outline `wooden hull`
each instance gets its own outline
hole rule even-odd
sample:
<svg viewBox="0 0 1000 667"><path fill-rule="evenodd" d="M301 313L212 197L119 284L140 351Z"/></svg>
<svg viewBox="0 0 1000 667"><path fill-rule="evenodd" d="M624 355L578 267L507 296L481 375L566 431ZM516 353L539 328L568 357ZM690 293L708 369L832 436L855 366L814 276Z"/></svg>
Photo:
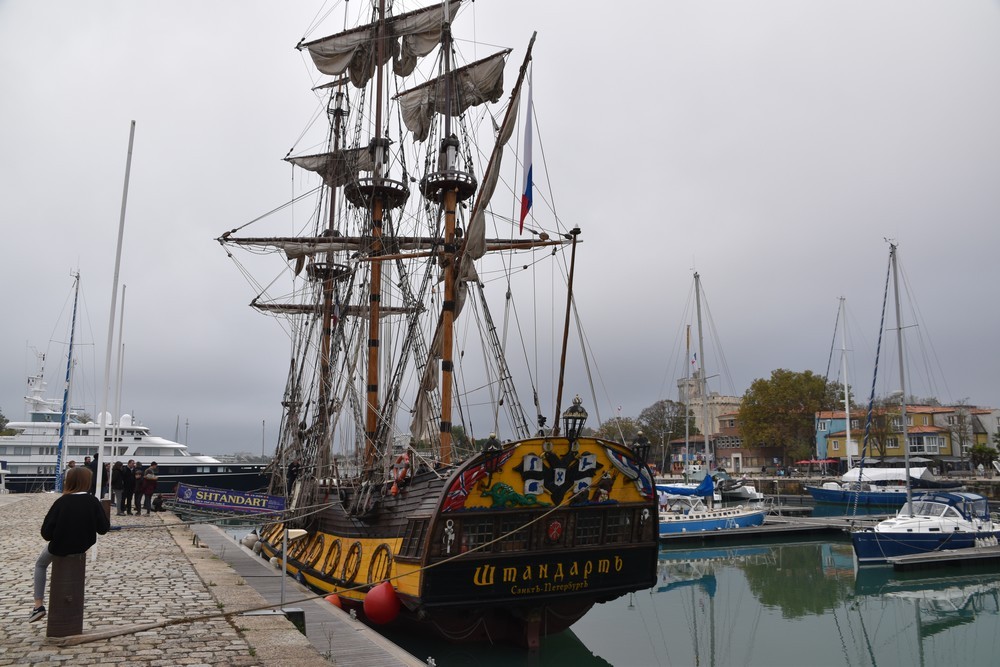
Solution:
<svg viewBox="0 0 1000 667"><path fill-rule="evenodd" d="M322 509L311 523L309 535L288 548L288 570L317 590L337 593L345 604L363 609L364 596L378 583L390 581L403 607L398 623L428 628L453 641L499 640L535 647L540 637L565 630L595 604L655 585L658 549L656 504L648 468L632 459L628 449L611 443L588 439L571 452L565 440L553 443L560 456L545 451L542 440L522 441L499 452L477 455L442 477L438 471L420 471L394 494L384 487L371 495L378 498L364 517L353 516L345 509L353 505L355 490L324 489L321 498ZM267 526L261 536L264 556L280 556L283 524Z"/></svg>

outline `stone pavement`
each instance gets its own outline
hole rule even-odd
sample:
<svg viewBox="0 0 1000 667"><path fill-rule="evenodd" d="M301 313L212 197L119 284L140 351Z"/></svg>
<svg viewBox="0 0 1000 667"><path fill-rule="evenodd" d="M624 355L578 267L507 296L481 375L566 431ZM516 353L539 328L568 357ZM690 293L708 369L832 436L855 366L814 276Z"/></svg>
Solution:
<svg viewBox="0 0 1000 667"><path fill-rule="evenodd" d="M294 664L298 667L326 666L331 665L283 615L253 616L222 616L226 612L259 608L269 604L208 549L196 547L192 532L171 513L119 517L112 511L112 530L88 552L83 636L63 639L81 643L46 638L46 618L31 624L25 622L32 606L32 576L34 563L45 542L39 533L42 520L57 495L50 493L0 495L0 523L9 534L0 558L0 617L0 665L39 665L84 664L143 666L203 665L262 666ZM208 616L197 621L166 625L170 621Z"/></svg>

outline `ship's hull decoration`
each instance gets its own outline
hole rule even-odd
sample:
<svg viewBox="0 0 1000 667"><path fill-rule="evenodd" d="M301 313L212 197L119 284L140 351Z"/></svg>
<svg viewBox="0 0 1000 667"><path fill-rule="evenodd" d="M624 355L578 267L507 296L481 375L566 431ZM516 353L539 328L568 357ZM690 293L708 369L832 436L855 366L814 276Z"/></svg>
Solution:
<svg viewBox="0 0 1000 667"><path fill-rule="evenodd" d="M632 466L642 466L623 448L591 439L570 456L546 457L546 440L534 439L474 457L442 483L426 485L419 476L399 487L398 495L386 498L380 516L395 517L395 504L417 504L430 493L439 495L438 509L427 517L423 541L415 548L405 546L416 516L392 533L385 520L365 526L347 517L332 491L333 507L321 513L319 524L330 527L339 521L345 530L318 530L288 548L289 571L317 590L338 594L344 604L362 611L366 593L382 581L392 581L404 609L401 624L432 617L445 637L479 639L506 637L511 641L531 644L523 619L547 617L544 628L534 628L541 636L563 630L595 604L655 584L658 549L655 499L612 464L612 455ZM283 523L266 527L260 535L264 556L281 556ZM555 439L554 450L569 448L565 439Z"/></svg>

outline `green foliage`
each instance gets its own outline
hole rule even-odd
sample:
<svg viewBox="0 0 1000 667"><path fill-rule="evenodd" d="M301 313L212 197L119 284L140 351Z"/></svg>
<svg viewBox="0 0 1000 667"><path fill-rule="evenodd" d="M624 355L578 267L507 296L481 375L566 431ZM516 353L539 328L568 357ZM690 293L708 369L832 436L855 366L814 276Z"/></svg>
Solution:
<svg viewBox="0 0 1000 667"><path fill-rule="evenodd" d="M838 386L809 371L797 372L782 369L772 371L770 379L756 379L744 395L738 415L744 444L748 447L768 446L781 447L786 460L798 453L811 453L815 435L814 419L817 411L835 409L838 405Z"/></svg>
<svg viewBox="0 0 1000 667"><path fill-rule="evenodd" d="M12 429L8 429L6 428L9 421L6 417L0 409L0 435L15 435L16 432Z"/></svg>
<svg viewBox="0 0 1000 667"><path fill-rule="evenodd" d="M681 403L669 400L661 400L642 410L636 421L638 426L653 445L660 445L668 442L672 439L683 436L685 432L685 406ZM693 414L688 411L688 426L690 435L699 433L696 427Z"/></svg>
<svg viewBox="0 0 1000 667"><path fill-rule="evenodd" d="M987 470L991 468L993 461L997 460L998 456L997 450L984 444L977 444L970 449L970 456L974 466L983 465Z"/></svg>
<svg viewBox="0 0 1000 667"><path fill-rule="evenodd" d="M598 429L594 433L596 437L623 443L631 443L636 436L640 428L636 420L628 417L614 417L602 423Z"/></svg>

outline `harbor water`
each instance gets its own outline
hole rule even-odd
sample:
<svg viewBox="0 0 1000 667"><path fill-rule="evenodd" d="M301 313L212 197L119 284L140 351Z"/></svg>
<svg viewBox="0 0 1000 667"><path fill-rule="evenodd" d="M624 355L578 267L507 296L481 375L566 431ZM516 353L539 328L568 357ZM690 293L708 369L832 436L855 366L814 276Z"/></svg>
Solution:
<svg viewBox="0 0 1000 667"><path fill-rule="evenodd" d="M680 666L828 666L959 665L973 667L996 665L1000 649L1000 568L948 568L898 574L889 567L855 567L851 543L844 537L696 548L665 546L660 555L656 587L596 606L569 631L544 639L537 654L517 647L455 644L383 628L382 633L420 659L432 658L439 667L452 665L625 666L675 665Z"/></svg>
<svg viewBox="0 0 1000 667"><path fill-rule="evenodd" d="M886 567L855 569L851 543L846 538L742 546L689 549L664 548L660 554L658 584L655 588L595 606L572 630L545 640L536 656L517 648L450 645L396 632L387 635L419 658L434 657L436 665L494 665L737 666L828 666L959 665L973 667L996 665L1000 649L1000 635L997 631L1000 609L1000 572L995 569L952 568L900 574Z"/></svg>

